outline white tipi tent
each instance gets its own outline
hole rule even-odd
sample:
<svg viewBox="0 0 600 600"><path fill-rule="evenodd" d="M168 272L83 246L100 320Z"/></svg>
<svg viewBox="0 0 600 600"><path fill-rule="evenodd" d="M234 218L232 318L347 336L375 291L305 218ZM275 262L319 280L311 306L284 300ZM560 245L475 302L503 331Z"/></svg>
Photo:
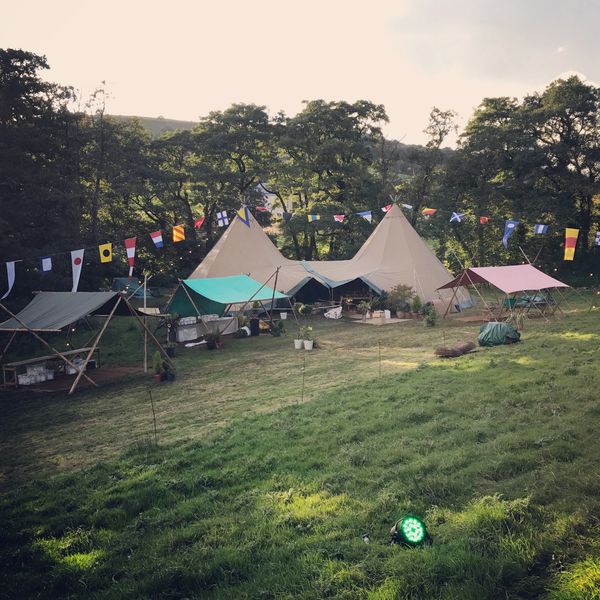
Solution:
<svg viewBox="0 0 600 600"><path fill-rule="evenodd" d="M218 277L230 275L246 274L259 281L266 281L279 266L277 289L293 296L301 287L313 279L331 289L355 280L361 280L377 293L389 290L400 283L411 286L423 301L449 301L451 293L437 288L448 282L452 276L410 224L399 207L394 204L370 236L352 259L333 261L295 261L283 257L251 214L248 226L239 218L235 219L221 238L189 278ZM462 288L457 296L457 302L467 302L470 294Z"/></svg>

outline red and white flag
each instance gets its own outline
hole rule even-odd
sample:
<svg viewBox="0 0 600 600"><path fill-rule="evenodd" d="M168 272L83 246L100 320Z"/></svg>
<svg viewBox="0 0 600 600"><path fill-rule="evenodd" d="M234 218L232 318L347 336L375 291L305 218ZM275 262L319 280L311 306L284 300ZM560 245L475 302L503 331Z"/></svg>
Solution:
<svg viewBox="0 0 600 600"><path fill-rule="evenodd" d="M136 248L136 236L131 238L125 239L124 243L126 249L129 267L129 277L133 276L134 263Z"/></svg>
<svg viewBox="0 0 600 600"><path fill-rule="evenodd" d="M336 214L338 215L334 215L334 219L336 222L340 222L340 223L344 221L345 217L345 215L343 214Z"/></svg>
<svg viewBox="0 0 600 600"><path fill-rule="evenodd" d="M256 206L255 209L256 211L261 212L269 212L269 209L263 206Z"/></svg>
<svg viewBox="0 0 600 600"><path fill-rule="evenodd" d="M385 213L389 212L393 206L393 204L389 204L385 206L380 209Z"/></svg>
<svg viewBox="0 0 600 600"><path fill-rule="evenodd" d="M72 276L73 284L72 291L73 293L77 292L81 271L82 270L84 254L85 250L83 248L78 250L71 251L72 272Z"/></svg>
<svg viewBox="0 0 600 600"><path fill-rule="evenodd" d="M203 216L201 217L200 217L194 221L194 225L195 229L200 229L203 224L205 220L205 217Z"/></svg>

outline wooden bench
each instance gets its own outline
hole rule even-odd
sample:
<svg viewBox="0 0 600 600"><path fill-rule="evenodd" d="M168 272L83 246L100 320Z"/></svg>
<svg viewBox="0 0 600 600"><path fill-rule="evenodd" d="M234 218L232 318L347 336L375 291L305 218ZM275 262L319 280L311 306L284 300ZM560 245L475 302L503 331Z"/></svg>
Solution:
<svg viewBox="0 0 600 600"><path fill-rule="evenodd" d="M51 361L56 362L56 371L62 367L64 373L64 367L69 366L57 355L47 355L24 360L7 363L2 365L3 382L3 386L8 387L19 387L18 380L19 371L28 366L44 363ZM76 358L80 355L87 356L92 347L86 347L62 352L60 353L68 358L72 357ZM96 356L96 366L99 366L99 349L97 348L94 353Z"/></svg>

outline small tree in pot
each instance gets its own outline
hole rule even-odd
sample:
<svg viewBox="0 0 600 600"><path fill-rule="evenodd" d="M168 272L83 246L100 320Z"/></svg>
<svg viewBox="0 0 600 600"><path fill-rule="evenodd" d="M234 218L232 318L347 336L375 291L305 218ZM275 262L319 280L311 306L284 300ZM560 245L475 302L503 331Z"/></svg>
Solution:
<svg viewBox="0 0 600 600"><path fill-rule="evenodd" d="M390 310L395 310L398 317L410 318L410 311L411 313L410 303L415 296L413 288L407 285L399 284L388 291L388 302L390 306Z"/></svg>
<svg viewBox="0 0 600 600"><path fill-rule="evenodd" d="M218 327L215 331L209 332L204 336L207 345L207 349L212 350L219 349L221 346L221 333Z"/></svg>

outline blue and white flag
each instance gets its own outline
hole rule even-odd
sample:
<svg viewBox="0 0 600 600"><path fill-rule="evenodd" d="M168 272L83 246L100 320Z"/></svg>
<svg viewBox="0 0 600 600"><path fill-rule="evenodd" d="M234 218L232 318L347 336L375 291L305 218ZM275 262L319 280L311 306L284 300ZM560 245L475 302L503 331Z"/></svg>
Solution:
<svg viewBox="0 0 600 600"><path fill-rule="evenodd" d="M600 231L596 233L595 238L595 244L596 246L600 246Z"/></svg>
<svg viewBox="0 0 600 600"><path fill-rule="evenodd" d="M519 223L519 221L513 220L506 220L505 223L505 228L503 237L502 242L505 248L508 248L508 239L512 234Z"/></svg>
<svg viewBox="0 0 600 600"><path fill-rule="evenodd" d="M534 227L534 234L543 234L541 235L547 234L548 230L548 225L542 224L536 224Z"/></svg>
<svg viewBox="0 0 600 600"><path fill-rule="evenodd" d="M6 292L0 299L0 300L4 300L10 293L13 287L15 280L15 261L11 261L6 263L7 278L7 282L8 288Z"/></svg>
<svg viewBox="0 0 600 600"><path fill-rule="evenodd" d="M52 258L50 257L42 257L41 260L41 271L45 273L48 272L52 271Z"/></svg>
<svg viewBox="0 0 600 600"><path fill-rule="evenodd" d="M362 217L370 223L372 222L372 211L361 211L363 212L358 212L356 213L357 215Z"/></svg>
<svg viewBox="0 0 600 600"><path fill-rule="evenodd" d="M403 207L407 209L407 210L411 210L413 209L413 205L408 204L404 203L403 202L402 207Z"/></svg>
<svg viewBox="0 0 600 600"><path fill-rule="evenodd" d="M219 227L223 227L229 225L229 221L228 216L226 211L219 211L221 212L217 212L217 217L218 225Z"/></svg>
<svg viewBox="0 0 600 600"><path fill-rule="evenodd" d="M461 222L463 217L465 216L465 213L460 213L452 212L452 215L450 219L450 222Z"/></svg>

